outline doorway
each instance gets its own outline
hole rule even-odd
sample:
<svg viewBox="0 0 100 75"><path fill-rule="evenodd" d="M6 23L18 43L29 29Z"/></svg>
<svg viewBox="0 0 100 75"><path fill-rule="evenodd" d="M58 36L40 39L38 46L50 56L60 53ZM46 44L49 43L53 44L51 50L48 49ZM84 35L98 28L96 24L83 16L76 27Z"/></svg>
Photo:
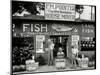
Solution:
<svg viewBox="0 0 100 75"><path fill-rule="evenodd" d="M63 51L65 55L65 57L67 57L68 47L68 41L69 35L52 35L51 37L50 35L50 39L54 42L55 45L54 50L54 57L56 57L57 56L58 48L61 47L63 48Z"/></svg>

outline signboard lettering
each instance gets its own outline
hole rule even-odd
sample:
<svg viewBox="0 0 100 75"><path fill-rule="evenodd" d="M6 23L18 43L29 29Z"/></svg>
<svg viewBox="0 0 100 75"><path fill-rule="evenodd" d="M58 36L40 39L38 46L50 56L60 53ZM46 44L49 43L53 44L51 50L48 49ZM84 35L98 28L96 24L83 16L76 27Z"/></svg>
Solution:
<svg viewBox="0 0 100 75"><path fill-rule="evenodd" d="M75 5L61 4L50 3L46 3L45 6L45 19L54 20L61 20L74 21L75 19Z"/></svg>
<svg viewBox="0 0 100 75"><path fill-rule="evenodd" d="M32 32L44 32L42 31L46 32L48 31L47 28L47 24L23 24L23 32L29 31Z"/></svg>

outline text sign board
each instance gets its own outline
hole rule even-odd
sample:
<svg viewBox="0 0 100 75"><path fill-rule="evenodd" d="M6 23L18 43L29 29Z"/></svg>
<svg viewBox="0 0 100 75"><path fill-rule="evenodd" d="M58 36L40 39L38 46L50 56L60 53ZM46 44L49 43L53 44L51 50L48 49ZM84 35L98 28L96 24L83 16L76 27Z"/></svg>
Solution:
<svg viewBox="0 0 100 75"><path fill-rule="evenodd" d="M45 3L45 19L48 20L60 20L71 21L75 21L75 5L62 4L56 3L57 4L53 3Z"/></svg>
<svg viewBox="0 0 100 75"><path fill-rule="evenodd" d="M43 49L43 41L45 40L45 36L43 35L36 35L36 53L43 53L44 52Z"/></svg>
<svg viewBox="0 0 100 75"><path fill-rule="evenodd" d="M77 49L78 51L78 47L79 35L72 35L72 39L71 44L74 48L72 49Z"/></svg>

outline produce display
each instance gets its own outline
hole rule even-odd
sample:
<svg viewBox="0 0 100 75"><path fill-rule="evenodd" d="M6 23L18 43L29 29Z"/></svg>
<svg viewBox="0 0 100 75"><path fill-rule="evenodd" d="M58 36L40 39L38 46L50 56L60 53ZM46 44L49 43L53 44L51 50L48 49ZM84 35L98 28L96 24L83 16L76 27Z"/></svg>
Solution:
<svg viewBox="0 0 100 75"><path fill-rule="evenodd" d="M81 41L81 49L82 51L86 50L87 51L91 51L95 50L95 41Z"/></svg>
<svg viewBox="0 0 100 75"><path fill-rule="evenodd" d="M31 38L30 39L29 38L19 38L19 37L13 39L16 39L15 44L13 45L13 48L12 48L12 65L13 65L13 71L22 71L26 69L25 62L26 60L32 59L32 56L34 53L33 53L33 49L31 45L32 40L31 42L29 40L31 40ZM20 43L20 44L19 43ZM24 44L23 43L24 43ZM19 44L19 45L18 44ZM22 44L23 44L23 45Z"/></svg>

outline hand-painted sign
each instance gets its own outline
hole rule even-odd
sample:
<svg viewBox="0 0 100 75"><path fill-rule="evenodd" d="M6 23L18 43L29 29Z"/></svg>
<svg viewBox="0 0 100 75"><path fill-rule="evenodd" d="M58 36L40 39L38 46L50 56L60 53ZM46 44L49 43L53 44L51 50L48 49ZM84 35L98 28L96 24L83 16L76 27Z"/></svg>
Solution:
<svg viewBox="0 0 100 75"><path fill-rule="evenodd" d="M74 36L74 34L79 35L83 35L81 36L86 35L87 37L87 33L90 37L90 35L94 36L95 31L94 30L94 25L92 24L86 24L88 23L84 24L79 24L67 23L61 24L63 23L58 23L56 22L52 23L48 22L50 23L38 22L32 22L28 23L30 22L26 22L24 23L23 21L22 23L18 23L17 25L17 23L13 23L13 33L17 33L19 34L20 33L23 37L23 35L27 35L28 36L29 35L31 36L39 34L43 35L41 34L46 35L69 35L73 34ZM17 34L13 34L15 35Z"/></svg>
<svg viewBox="0 0 100 75"><path fill-rule="evenodd" d="M47 32L47 24L23 24L23 32L26 32L28 28L31 32L43 32L43 31Z"/></svg>
<svg viewBox="0 0 100 75"><path fill-rule="evenodd" d="M57 31L68 31L72 30L72 27L67 26L62 24L63 25L57 24L52 24L52 28Z"/></svg>
<svg viewBox="0 0 100 75"><path fill-rule="evenodd" d="M50 20L62 20L71 21L75 21L75 5L62 4L56 3L57 4L53 3L45 3L45 19Z"/></svg>

